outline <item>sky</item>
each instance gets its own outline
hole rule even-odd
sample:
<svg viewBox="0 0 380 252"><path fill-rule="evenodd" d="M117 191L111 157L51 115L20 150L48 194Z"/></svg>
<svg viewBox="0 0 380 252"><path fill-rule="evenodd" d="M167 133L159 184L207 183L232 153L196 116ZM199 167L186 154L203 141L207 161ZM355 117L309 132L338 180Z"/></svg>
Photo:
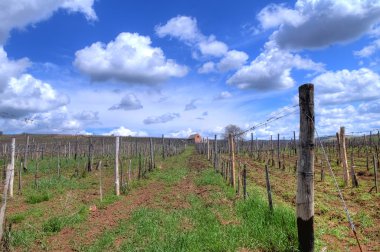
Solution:
<svg viewBox="0 0 380 252"><path fill-rule="evenodd" d="M0 0L0 130L6 133L42 133L153 136L187 137L191 134L198 133L205 137L221 136L226 125L234 124L245 130L261 124L252 132L255 137L266 139L271 135L290 137L299 130L298 87L305 83L313 83L315 87L315 103L316 127L319 135L335 134L343 125L348 133L363 134L380 128L380 1L376 0L219 1L215 0L195 1L147 0L133 1L111 0ZM277 117L283 117L268 124L262 123ZM250 137L250 130L245 137Z"/></svg>

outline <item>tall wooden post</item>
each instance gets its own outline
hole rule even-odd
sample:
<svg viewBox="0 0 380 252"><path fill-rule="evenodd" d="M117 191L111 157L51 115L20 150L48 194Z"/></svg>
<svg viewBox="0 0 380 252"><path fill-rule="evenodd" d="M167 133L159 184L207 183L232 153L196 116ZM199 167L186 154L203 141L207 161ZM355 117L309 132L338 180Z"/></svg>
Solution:
<svg viewBox="0 0 380 252"><path fill-rule="evenodd" d="M118 197L120 195L120 191L119 172L119 136L116 137L115 146L115 168L114 172L115 176L115 193Z"/></svg>
<svg viewBox="0 0 380 252"><path fill-rule="evenodd" d="M162 158L165 159L165 151L164 138L164 134L162 134Z"/></svg>
<svg viewBox="0 0 380 252"><path fill-rule="evenodd" d="M15 138L12 138L11 147L11 167L10 174L9 195L11 199L13 196L13 186L14 182L15 166L15 151L16 145Z"/></svg>
<svg viewBox="0 0 380 252"><path fill-rule="evenodd" d="M234 139L232 135L233 134L229 134L230 152L231 171L231 184L235 189L235 162L234 145Z"/></svg>
<svg viewBox="0 0 380 252"><path fill-rule="evenodd" d="M297 170L297 189L296 202L297 222L299 249L302 252L314 251L314 227L313 225L314 209L314 146L315 142L314 137L314 84L305 84L299 87L300 124L299 149L299 160Z"/></svg>
<svg viewBox="0 0 380 252"><path fill-rule="evenodd" d="M210 158L210 146L208 136L207 138L207 159L209 162Z"/></svg>
<svg viewBox="0 0 380 252"><path fill-rule="evenodd" d="M253 155L253 133L251 133L250 149L250 155Z"/></svg>
<svg viewBox="0 0 380 252"><path fill-rule="evenodd" d="M154 151L153 140L154 139L150 138L150 165L149 170L152 171L154 167Z"/></svg>
<svg viewBox="0 0 380 252"><path fill-rule="evenodd" d="M342 163L343 171L344 184L347 186L349 182L349 171L348 166L346 149L345 136L345 127L340 127L340 142L341 146L340 147L341 155L341 159Z"/></svg>
<svg viewBox="0 0 380 252"><path fill-rule="evenodd" d="M280 154L280 135L278 132L277 145L277 154L278 168L281 169L281 165Z"/></svg>
<svg viewBox="0 0 380 252"><path fill-rule="evenodd" d="M214 170L217 171L217 135L215 135L214 142Z"/></svg>
<svg viewBox="0 0 380 252"><path fill-rule="evenodd" d="M26 135L26 143L24 156L23 169L26 170L27 170L27 161L29 149L29 135Z"/></svg>
<svg viewBox="0 0 380 252"><path fill-rule="evenodd" d="M293 137L294 145L294 153L297 154L297 150L296 137L296 133L297 132L293 131L294 139Z"/></svg>

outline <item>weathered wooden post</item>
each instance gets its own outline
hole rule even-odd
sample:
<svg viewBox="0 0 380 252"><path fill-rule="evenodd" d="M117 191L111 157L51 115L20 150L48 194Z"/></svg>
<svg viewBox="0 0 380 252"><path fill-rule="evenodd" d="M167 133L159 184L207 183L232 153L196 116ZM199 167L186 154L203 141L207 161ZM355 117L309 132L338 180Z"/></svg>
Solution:
<svg viewBox="0 0 380 252"><path fill-rule="evenodd" d="M210 158L210 146L208 136L207 138L207 159L209 162Z"/></svg>
<svg viewBox="0 0 380 252"><path fill-rule="evenodd" d="M120 194L119 170L119 136L116 137L115 146L115 193L118 197Z"/></svg>
<svg viewBox="0 0 380 252"><path fill-rule="evenodd" d="M27 161L29 149L29 135L26 135L26 143L24 156L23 169L25 170L29 169L27 167Z"/></svg>
<svg viewBox="0 0 380 252"><path fill-rule="evenodd" d="M165 151L164 138L164 134L162 134L162 158L165 159Z"/></svg>
<svg viewBox="0 0 380 252"><path fill-rule="evenodd" d="M234 136L233 138L232 134L229 134L230 152L231 171L231 184L235 189L235 163L234 146Z"/></svg>
<svg viewBox="0 0 380 252"><path fill-rule="evenodd" d="M269 171L267 163L265 166L266 182L266 186L268 199L269 207L270 211L273 211L273 205L272 201L271 186L270 184Z"/></svg>
<svg viewBox="0 0 380 252"><path fill-rule="evenodd" d="M378 193L378 188L377 173L377 162L376 157L377 156L373 155L374 172L374 180L375 184L373 188L371 190L374 188L376 193Z"/></svg>
<svg viewBox="0 0 380 252"><path fill-rule="evenodd" d="M15 138L12 138L11 147L11 167L10 174L9 191L9 195L11 199L13 196L13 186L14 182L15 164L15 153L16 143Z"/></svg>
<svg viewBox="0 0 380 252"><path fill-rule="evenodd" d="M151 137L149 142L150 144L150 163L149 170L152 171L154 167L154 151L153 140Z"/></svg>
<svg viewBox="0 0 380 252"><path fill-rule="evenodd" d="M346 149L345 136L345 127L340 127L340 141L341 147L340 145L341 154L341 158L343 169L343 173L344 183L346 187L348 185L349 177L349 173L348 166Z"/></svg>
<svg viewBox="0 0 380 252"><path fill-rule="evenodd" d="M214 170L217 171L217 135L215 135L214 142Z"/></svg>
<svg viewBox="0 0 380 252"><path fill-rule="evenodd" d="M280 135L278 132L277 145L277 154L278 168L281 169L281 165L280 154Z"/></svg>
<svg viewBox="0 0 380 252"><path fill-rule="evenodd" d="M246 179L247 173L246 169L246 165L244 163L243 174L243 193L244 201L247 197L247 190L246 185L247 187Z"/></svg>
<svg viewBox="0 0 380 252"><path fill-rule="evenodd" d="M299 247L301 252L305 252L314 251L314 229L313 225L314 209L314 142L315 144L314 135L314 84L305 84L299 87L300 124L299 149L299 160L297 170L297 190L296 201L297 223Z"/></svg>

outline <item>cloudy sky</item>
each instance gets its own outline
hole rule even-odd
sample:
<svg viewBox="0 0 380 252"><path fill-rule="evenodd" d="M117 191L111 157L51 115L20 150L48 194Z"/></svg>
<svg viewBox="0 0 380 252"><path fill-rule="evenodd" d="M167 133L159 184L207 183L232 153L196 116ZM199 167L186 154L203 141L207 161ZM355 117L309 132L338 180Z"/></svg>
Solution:
<svg viewBox="0 0 380 252"><path fill-rule="evenodd" d="M320 135L335 133L340 126L345 126L347 132L369 131L380 127L380 0L316 0L280 1L222 1L216 0L194 1L151 0L133 1L111 0L1 0L0 5L0 130L6 133L37 133L108 134L185 137L197 131L206 136L220 134L225 126L232 123L246 129L273 117L291 114L253 132L256 137L266 138L271 134L291 135L298 128L297 99L298 86L304 83L314 83L317 126Z"/></svg>

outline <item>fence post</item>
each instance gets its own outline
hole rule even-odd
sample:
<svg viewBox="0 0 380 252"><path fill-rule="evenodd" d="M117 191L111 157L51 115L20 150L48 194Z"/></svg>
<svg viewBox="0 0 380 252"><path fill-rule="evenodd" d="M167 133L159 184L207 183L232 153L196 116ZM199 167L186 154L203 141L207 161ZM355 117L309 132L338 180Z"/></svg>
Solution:
<svg viewBox="0 0 380 252"><path fill-rule="evenodd" d="M346 149L345 136L345 127L340 127L340 141L341 147L340 145L341 155L341 159L343 167L343 173L344 183L346 187L348 185L349 177L349 173L348 166Z"/></svg>
<svg viewBox="0 0 380 252"><path fill-rule="evenodd" d="M215 135L214 142L214 169L216 173L217 170L217 135Z"/></svg>
<svg viewBox="0 0 380 252"><path fill-rule="evenodd" d="M27 167L27 163L29 148L29 135L26 135L26 143L24 156L23 169L25 170L29 169Z"/></svg>
<svg viewBox="0 0 380 252"><path fill-rule="evenodd" d="M268 164L265 164L266 183L267 194L268 198L268 202L270 211L274 212L273 211L273 206L272 199L271 188L269 174Z"/></svg>
<svg viewBox="0 0 380 252"><path fill-rule="evenodd" d="M164 138L164 134L162 134L162 158L165 159L165 151Z"/></svg>
<svg viewBox="0 0 380 252"><path fill-rule="evenodd" d="M310 251L314 251L314 229L313 225L314 209L314 142L315 144L314 135L314 84L305 84L299 87L299 95L300 117L299 158L297 176L297 190L296 201L297 223L299 247L301 252Z"/></svg>
<svg viewBox="0 0 380 252"><path fill-rule="evenodd" d="M229 134L230 152L231 171L231 184L235 189L235 163L234 146L234 139L232 135L233 134Z"/></svg>
<svg viewBox="0 0 380 252"><path fill-rule="evenodd" d="M154 151L153 140L154 139L150 138L150 165L149 170L152 171L154 167Z"/></svg>
<svg viewBox="0 0 380 252"><path fill-rule="evenodd" d="M120 190L119 173L119 140L119 136L116 137L115 146L115 193L118 197L120 194Z"/></svg>
<svg viewBox="0 0 380 252"><path fill-rule="evenodd" d="M9 190L9 195L11 199L13 196L13 186L14 182L15 166L15 151L16 145L15 138L12 138L11 147L11 168Z"/></svg>

